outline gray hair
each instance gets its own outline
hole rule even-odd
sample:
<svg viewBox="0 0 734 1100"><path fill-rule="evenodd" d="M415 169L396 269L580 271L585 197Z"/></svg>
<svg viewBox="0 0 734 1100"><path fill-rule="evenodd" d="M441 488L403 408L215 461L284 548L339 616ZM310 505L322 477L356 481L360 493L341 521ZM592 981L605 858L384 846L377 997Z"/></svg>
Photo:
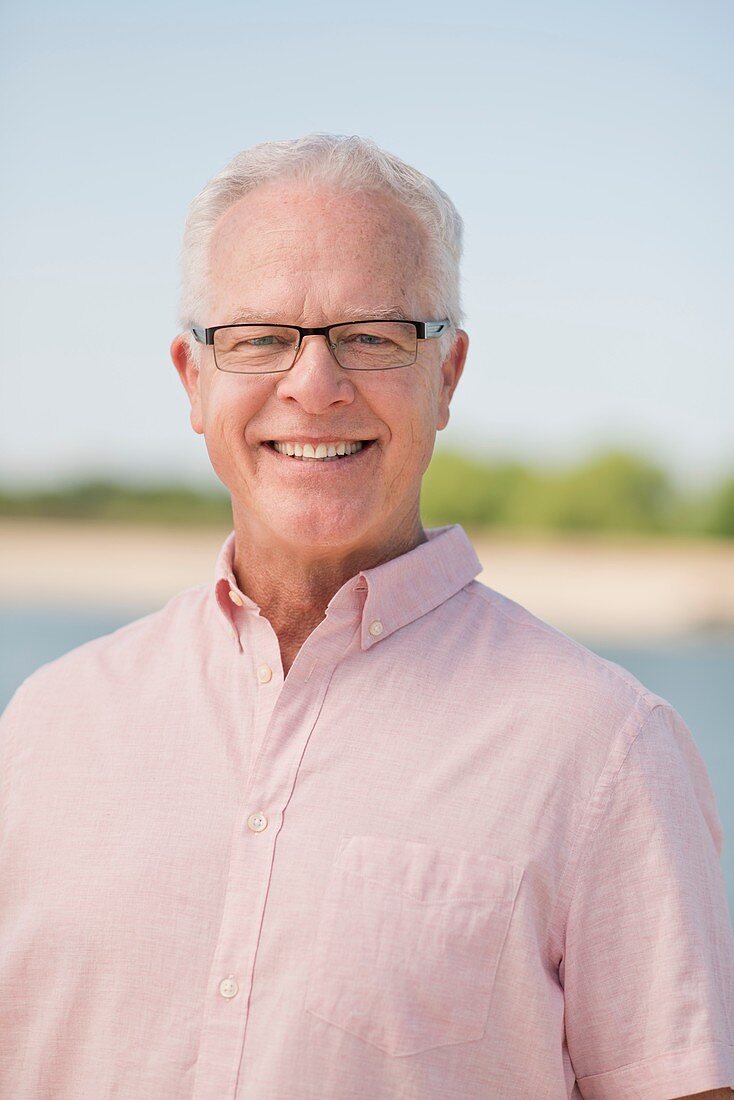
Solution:
<svg viewBox="0 0 734 1100"><path fill-rule="evenodd" d="M216 222L230 206L259 185L273 180L288 179L310 183L323 182L347 191L382 190L393 195L415 214L425 229L428 248L426 290L436 319L449 318L450 328L440 339L442 356L447 353L463 317L460 295L460 265L464 224L450 197L431 179L372 141L361 137L315 133L295 140L264 142L238 153L221 172L212 178L190 204L181 249L181 292L179 318L182 330L204 323L208 300L206 281L209 243ZM199 348L189 336L190 346Z"/></svg>

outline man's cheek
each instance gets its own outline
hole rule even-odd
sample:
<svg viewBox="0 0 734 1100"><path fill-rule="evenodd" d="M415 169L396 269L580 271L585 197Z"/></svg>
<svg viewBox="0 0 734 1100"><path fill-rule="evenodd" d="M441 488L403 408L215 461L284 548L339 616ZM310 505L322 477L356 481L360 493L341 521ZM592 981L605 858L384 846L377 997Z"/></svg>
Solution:
<svg viewBox="0 0 734 1100"><path fill-rule="evenodd" d="M237 443L241 443L242 430L238 428L236 419L231 412L225 413L212 402L206 411L205 424L205 436L207 448L213 465L220 478L226 467L241 461L241 445L238 453Z"/></svg>
<svg viewBox="0 0 734 1100"><path fill-rule="evenodd" d="M244 414L231 403L222 403L214 413L215 433L221 443L229 448L234 448L237 444L242 445L244 437L246 422Z"/></svg>

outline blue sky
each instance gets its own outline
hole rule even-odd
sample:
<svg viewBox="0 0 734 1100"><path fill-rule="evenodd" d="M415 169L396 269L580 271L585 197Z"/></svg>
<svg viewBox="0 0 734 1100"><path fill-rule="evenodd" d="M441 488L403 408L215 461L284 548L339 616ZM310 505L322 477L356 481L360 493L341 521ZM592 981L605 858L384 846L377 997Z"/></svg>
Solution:
<svg viewBox="0 0 734 1100"><path fill-rule="evenodd" d="M611 2L376 3L365 9L323 2L258 7L215 0L205 5L132 0L123 6L7 0L0 18L0 133L5 165L0 182L2 373L0 478L5 484L51 482L84 472L214 482L203 441L189 428L187 400L167 353L176 328L180 234L189 200L238 150L259 141L292 137L314 130L365 134L427 172L452 196L466 223L464 299L472 342L469 361L452 404L452 421L437 443L530 460L569 461L604 444L633 447L667 464L684 484L707 480L734 466L734 248L731 197L734 192L734 5L716 0Z"/></svg>

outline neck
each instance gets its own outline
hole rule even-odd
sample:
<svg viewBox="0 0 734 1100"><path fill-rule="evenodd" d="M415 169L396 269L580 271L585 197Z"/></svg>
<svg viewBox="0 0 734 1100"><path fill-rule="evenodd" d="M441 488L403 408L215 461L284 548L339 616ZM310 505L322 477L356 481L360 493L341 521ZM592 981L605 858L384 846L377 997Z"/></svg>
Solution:
<svg viewBox="0 0 734 1100"><path fill-rule="evenodd" d="M356 546L312 549L301 545L274 540L272 532L259 531L248 520L248 516L239 517L233 501L233 515L235 523L235 545L234 572L240 589L256 603L275 631L283 652L295 652L324 617L327 605L343 585L362 570L371 568L408 552L428 540L418 514L411 525L384 538Z"/></svg>

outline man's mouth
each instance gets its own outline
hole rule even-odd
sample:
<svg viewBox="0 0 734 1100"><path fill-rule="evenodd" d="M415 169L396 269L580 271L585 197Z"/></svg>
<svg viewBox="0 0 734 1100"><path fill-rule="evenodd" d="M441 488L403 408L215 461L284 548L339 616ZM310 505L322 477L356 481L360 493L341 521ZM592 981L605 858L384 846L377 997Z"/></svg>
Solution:
<svg viewBox="0 0 734 1100"><path fill-rule="evenodd" d="M335 462L347 459L363 450L367 450L376 440L373 439L359 441L351 440L337 440L316 444L306 443L302 444L296 441L267 441L263 444L284 457L293 458L302 462Z"/></svg>

